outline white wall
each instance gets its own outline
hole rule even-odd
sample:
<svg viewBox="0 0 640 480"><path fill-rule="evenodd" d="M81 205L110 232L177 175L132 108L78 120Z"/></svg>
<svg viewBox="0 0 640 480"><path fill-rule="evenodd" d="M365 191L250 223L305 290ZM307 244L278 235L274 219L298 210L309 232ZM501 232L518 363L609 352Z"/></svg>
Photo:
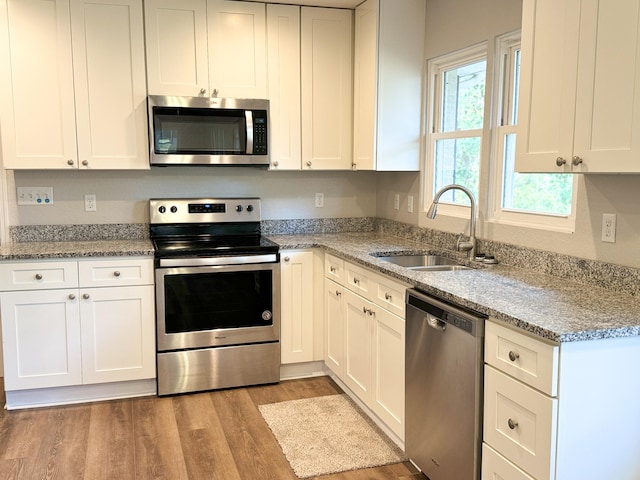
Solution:
<svg viewBox="0 0 640 480"><path fill-rule="evenodd" d="M214 167L176 167L154 168L149 171L22 171L8 172L9 220L10 225L103 223L148 223L148 199L157 197L256 196L263 197L263 219L283 219L349 217L367 217L376 215L375 172L273 172L252 168ZM17 206L16 186L52 186L54 190L54 204L49 206ZM87 192L97 195L97 212L84 212L84 196ZM325 194L325 208L315 208L315 195L318 191Z"/></svg>

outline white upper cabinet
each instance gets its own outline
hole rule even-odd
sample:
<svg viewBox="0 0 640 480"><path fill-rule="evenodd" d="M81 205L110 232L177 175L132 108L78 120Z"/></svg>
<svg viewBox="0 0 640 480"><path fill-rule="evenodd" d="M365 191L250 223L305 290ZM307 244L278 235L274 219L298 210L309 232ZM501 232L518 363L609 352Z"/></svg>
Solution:
<svg viewBox="0 0 640 480"><path fill-rule="evenodd" d="M270 168L276 170L301 170L301 83L300 60L300 6L285 5L267 4L267 57L270 109Z"/></svg>
<svg viewBox="0 0 640 480"><path fill-rule="evenodd" d="M209 94L206 5L206 0L145 0L145 20L147 59L148 93L154 95L196 96Z"/></svg>
<svg viewBox="0 0 640 480"><path fill-rule="evenodd" d="M9 40L0 44L0 118L4 167L10 169L148 169L148 156L146 114L146 82L144 68L144 47L142 5L141 0L108 0L97 2L90 0L5 0L0 7L0 29Z"/></svg>
<svg viewBox="0 0 640 480"><path fill-rule="evenodd" d="M246 98L267 98L266 51L266 17L265 4L249 2L224 0L208 0L207 7L209 58L209 79L211 92L221 97Z"/></svg>
<svg viewBox="0 0 640 480"><path fill-rule="evenodd" d="M352 126L352 84L353 12L349 10L324 8L302 7L301 12L302 135L302 168L306 170L337 170L353 168Z"/></svg>
<svg viewBox="0 0 640 480"><path fill-rule="evenodd" d="M640 24L637 20L640 10L640 1L613 2L600 0L569 0L557 1L525 0L523 6L521 86L519 108L516 170L523 172L630 173L640 171L640 94Z"/></svg>
<svg viewBox="0 0 640 480"><path fill-rule="evenodd" d="M145 7L148 89L150 94L184 96L211 96L241 98L267 98L266 57L266 16L264 3L223 0L146 0Z"/></svg>
<svg viewBox="0 0 640 480"><path fill-rule="evenodd" d="M354 168L361 170L398 171L418 171L420 164L420 152L422 125L421 107L425 52L425 0L368 0L357 7L355 15L354 102Z"/></svg>

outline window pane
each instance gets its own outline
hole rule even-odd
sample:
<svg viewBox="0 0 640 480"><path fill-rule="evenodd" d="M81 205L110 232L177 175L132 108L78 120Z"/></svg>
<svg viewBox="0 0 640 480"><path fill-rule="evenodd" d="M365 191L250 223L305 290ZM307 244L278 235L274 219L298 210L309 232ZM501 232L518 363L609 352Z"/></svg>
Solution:
<svg viewBox="0 0 640 480"><path fill-rule="evenodd" d="M528 212L567 215L571 214L573 178L571 174L523 174L514 172L515 148L515 134L509 134L505 136L504 155L504 175L502 208Z"/></svg>
<svg viewBox="0 0 640 480"><path fill-rule="evenodd" d="M478 191L480 160L480 151L481 141L480 137L470 137L466 138L438 140L435 146L435 191L445 186L453 183L463 185L472 191L477 199ZM457 190L453 190L445 193L441 199L445 202L469 205L468 197L463 193Z"/></svg>
<svg viewBox="0 0 640 480"><path fill-rule="evenodd" d="M442 117L441 132L447 132L461 130L478 129L483 127L484 100L486 69L486 60L477 62L445 71L443 77Z"/></svg>

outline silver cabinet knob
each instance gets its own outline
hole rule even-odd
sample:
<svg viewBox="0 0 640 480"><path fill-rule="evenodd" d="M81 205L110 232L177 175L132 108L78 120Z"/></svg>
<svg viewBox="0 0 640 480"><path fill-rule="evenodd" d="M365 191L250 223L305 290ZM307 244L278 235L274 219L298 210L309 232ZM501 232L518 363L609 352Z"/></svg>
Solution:
<svg viewBox="0 0 640 480"><path fill-rule="evenodd" d="M385 300L390 301L392 299L392 295L388 294L390 293L385 292Z"/></svg>
<svg viewBox="0 0 640 480"><path fill-rule="evenodd" d="M517 420L512 420L514 419L509 418L507 423L510 429L513 430L518 426L518 424Z"/></svg>
<svg viewBox="0 0 640 480"><path fill-rule="evenodd" d="M312 162L311 161L307 161L306 164L309 168L310 167L312 166Z"/></svg>
<svg viewBox="0 0 640 480"><path fill-rule="evenodd" d="M577 156L573 156L572 161L572 165L574 166L578 166L583 163L583 159L581 157Z"/></svg>
<svg viewBox="0 0 640 480"><path fill-rule="evenodd" d="M331 273L335 273L336 272L336 268L334 266L330 266L330 271Z"/></svg>
<svg viewBox="0 0 640 480"><path fill-rule="evenodd" d="M121 275L120 271L114 271L113 275L115 276L113 277L120 277Z"/></svg>
<svg viewBox="0 0 640 480"><path fill-rule="evenodd" d="M566 164L566 159L565 159L561 157L557 157L556 160L556 164L559 168L560 167Z"/></svg>
<svg viewBox="0 0 640 480"><path fill-rule="evenodd" d="M205 95L206 93L206 89L202 88L199 93L201 95Z"/></svg>
<svg viewBox="0 0 640 480"><path fill-rule="evenodd" d="M68 165L72 166L74 165L74 161L73 159L69 159L67 162Z"/></svg>
<svg viewBox="0 0 640 480"><path fill-rule="evenodd" d="M69 294L68 297L69 300L74 300L76 299L76 295L74 294Z"/></svg>
<svg viewBox="0 0 640 480"><path fill-rule="evenodd" d="M358 278L354 278L353 281L354 284L358 285L360 284L360 280Z"/></svg>
<svg viewBox="0 0 640 480"><path fill-rule="evenodd" d="M42 274L37 273L35 276L35 279L38 280L42 280L43 277Z"/></svg>
<svg viewBox="0 0 640 480"><path fill-rule="evenodd" d="M284 261L287 262L291 261L290 260L290 258L291 257L288 256L284 257Z"/></svg>
<svg viewBox="0 0 640 480"><path fill-rule="evenodd" d="M86 293L84 293L82 297L86 300L90 298L90 294Z"/></svg>
<svg viewBox="0 0 640 480"><path fill-rule="evenodd" d="M518 353L513 351L509 351L508 356L511 361L514 362L519 358L519 354Z"/></svg>
<svg viewBox="0 0 640 480"><path fill-rule="evenodd" d="M341 292L337 290L336 291L336 296L339 296L337 297L341 296Z"/></svg>
<svg viewBox="0 0 640 480"><path fill-rule="evenodd" d="M367 313L367 311L366 307L363 306L363 313Z"/></svg>
<svg viewBox="0 0 640 480"><path fill-rule="evenodd" d="M88 166L89 164L88 159L87 161L86 159L82 161L82 165L84 166Z"/></svg>
<svg viewBox="0 0 640 480"><path fill-rule="evenodd" d="M279 166L279 162L277 161L273 161L273 163L272 163L274 167L278 167Z"/></svg>

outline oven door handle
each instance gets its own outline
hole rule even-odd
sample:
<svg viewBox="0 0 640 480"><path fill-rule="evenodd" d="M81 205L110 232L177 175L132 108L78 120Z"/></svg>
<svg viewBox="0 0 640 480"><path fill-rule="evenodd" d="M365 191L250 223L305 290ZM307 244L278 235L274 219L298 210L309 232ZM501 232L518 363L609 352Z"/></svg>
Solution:
<svg viewBox="0 0 640 480"><path fill-rule="evenodd" d="M265 254L263 255L231 256L209 257L177 258L161 258L159 261L159 267L175 267L198 266L215 266L238 265L264 263L277 263L277 254Z"/></svg>

